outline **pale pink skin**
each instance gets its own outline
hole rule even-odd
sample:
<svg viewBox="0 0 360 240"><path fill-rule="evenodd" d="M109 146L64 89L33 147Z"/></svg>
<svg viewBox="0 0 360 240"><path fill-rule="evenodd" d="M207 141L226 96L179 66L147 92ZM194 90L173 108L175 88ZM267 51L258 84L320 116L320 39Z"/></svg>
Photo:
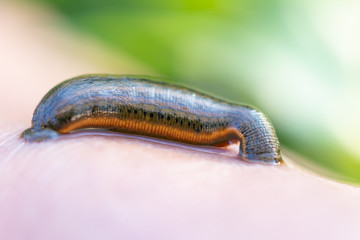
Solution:
<svg viewBox="0 0 360 240"><path fill-rule="evenodd" d="M360 239L360 192L358 188L334 182L294 167L251 164L230 158L127 137L101 136L66 136L57 140L34 144L26 143L19 139L19 134L30 125L32 112L40 99L55 84L69 77L90 72L108 72L112 70L85 59L83 41L71 38L61 43L56 36L63 34L60 30L51 32L50 27L43 25L45 17L34 10L7 3L0 7L0 29L6 29L0 40L0 85L0 101L2 105L0 119L0 239L298 239ZM118 73L142 73L141 66L135 70L129 67ZM72 49L78 49L75 55Z"/></svg>

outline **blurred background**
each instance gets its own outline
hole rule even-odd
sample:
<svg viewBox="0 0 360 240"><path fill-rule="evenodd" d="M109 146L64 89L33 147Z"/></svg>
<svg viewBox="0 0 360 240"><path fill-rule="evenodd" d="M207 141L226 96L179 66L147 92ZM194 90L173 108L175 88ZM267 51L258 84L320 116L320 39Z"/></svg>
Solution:
<svg viewBox="0 0 360 240"><path fill-rule="evenodd" d="M16 6L10 9L21 9L13 19L23 19L22 25L34 16L41 15L36 24L46 24L48 33L54 38L42 38L41 44L63 43L52 46L59 51L71 52L77 64L91 59L93 68L88 68L79 74L103 71L110 73L144 74L161 76L228 100L250 104L259 108L272 120L285 152L295 159L302 159L300 163L318 171L323 171L345 181L360 183L360 68L360 1L355 0L168 0L34 0L30 1L16 1ZM30 50L36 43L17 36L16 41L25 43ZM31 57L35 62L39 55L46 54L47 48L37 51ZM76 36L77 46L69 43L69 35ZM27 38L40 33L28 30ZM55 59L64 56L60 54L47 57ZM11 36L12 28L9 24L7 35ZM39 99L46 93L38 91ZM24 19L24 13L29 13L30 17ZM2 56L3 62L8 61L7 56Z"/></svg>

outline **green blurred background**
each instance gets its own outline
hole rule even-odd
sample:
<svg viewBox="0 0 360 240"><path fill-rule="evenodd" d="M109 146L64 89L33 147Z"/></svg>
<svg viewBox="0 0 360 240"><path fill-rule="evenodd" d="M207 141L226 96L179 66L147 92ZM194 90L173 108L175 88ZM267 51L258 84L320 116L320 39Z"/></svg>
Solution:
<svg viewBox="0 0 360 240"><path fill-rule="evenodd" d="M256 106L264 111L274 123L282 146L310 160L306 163L302 163L334 172L344 181L360 182L360 129L358 125L360 114L360 1L356 0L203 0L196 1L186 0L134 0L130 1L116 0L37 0L36 2L49 5L63 15L76 31L96 37L116 53L125 52L132 56L159 75L233 101L246 103Z"/></svg>

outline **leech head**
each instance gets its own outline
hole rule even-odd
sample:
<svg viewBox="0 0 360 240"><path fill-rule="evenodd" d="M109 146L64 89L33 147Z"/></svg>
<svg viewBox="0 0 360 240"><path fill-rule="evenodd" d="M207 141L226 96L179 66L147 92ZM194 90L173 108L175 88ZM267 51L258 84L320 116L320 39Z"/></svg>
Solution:
<svg viewBox="0 0 360 240"><path fill-rule="evenodd" d="M262 113L254 108L248 107L246 114L247 118L244 122L240 122L238 128L242 135L240 142L239 156L243 159L250 161L277 164L283 163L280 151L280 145L274 129L268 118Z"/></svg>
<svg viewBox="0 0 360 240"><path fill-rule="evenodd" d="M268 151L261 153L258 152L254 154L244 154L244 152L240 150L239 151L239 157L248 161L253 162L259 162L275 164L282 164L284 163L279 149L272 149Z"/></svg>

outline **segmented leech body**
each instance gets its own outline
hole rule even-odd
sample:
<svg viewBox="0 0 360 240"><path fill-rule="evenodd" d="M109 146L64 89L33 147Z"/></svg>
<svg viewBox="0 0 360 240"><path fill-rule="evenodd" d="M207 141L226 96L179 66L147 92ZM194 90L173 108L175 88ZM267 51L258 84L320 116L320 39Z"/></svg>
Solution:
<svg viewBox="0 0 360 240"><path fill-rule="evenodd" d="M84 75L63 82L49 91L41 101L35 110L32 121L32 127L24 131L22 137L29 141L40 141L56 137L61 134L69 133L76 130L88 128L101 128L113 131L143 135L171 140L196 145L223 146L227 145L231 142L240 142L239 156L245 160L272 163L281 163L280 146L273 127L267 118L260 111L248 106L229 103L186 88L151 80L147 77L139 76L93 75Z"/></svg>

